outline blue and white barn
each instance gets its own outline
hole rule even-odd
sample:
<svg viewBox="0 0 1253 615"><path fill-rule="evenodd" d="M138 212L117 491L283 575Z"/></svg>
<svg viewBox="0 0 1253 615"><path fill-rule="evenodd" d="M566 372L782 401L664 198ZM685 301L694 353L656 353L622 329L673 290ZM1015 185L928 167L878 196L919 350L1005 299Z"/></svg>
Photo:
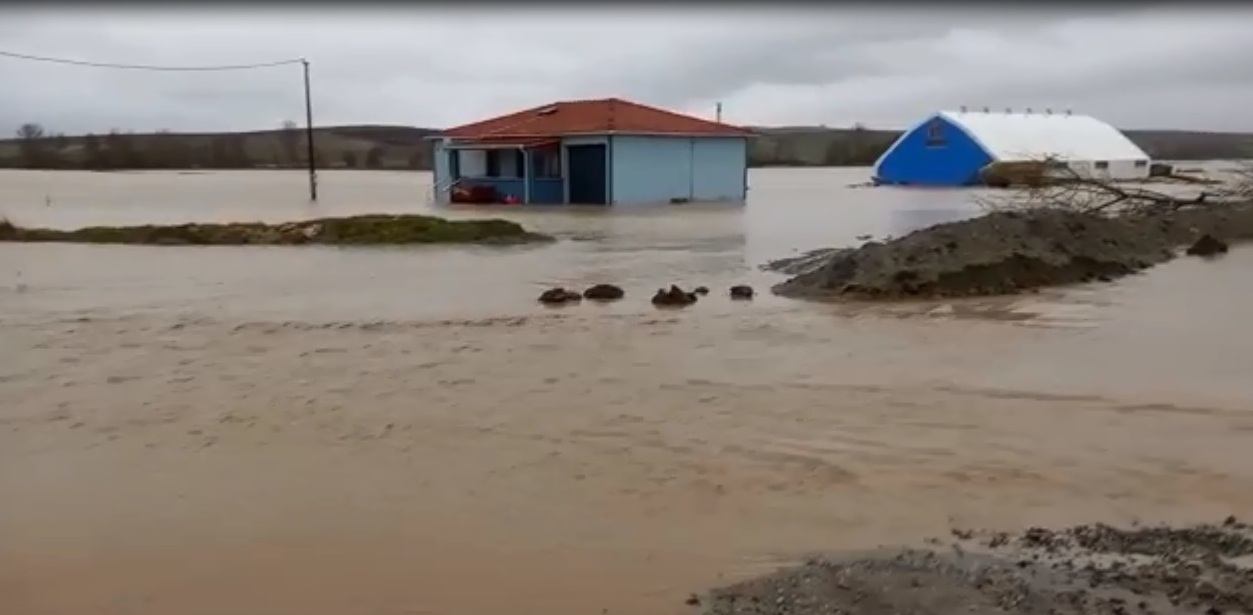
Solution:
<svg viewBox="0 0 1253 615"><path fill-rule="evenodd" d="M749 131L722 123L683 115L619 99L559 102L447 130L434 138L434 189L436 202L627 205L684 202L742 202L746 199Z"/></svg>
<svg viewBox="0 0 1253 615"><path fill-rule="evenodd" d="M944 111L934 114L904 132L876 162L874 180L881 184L911 186L969 186L981 184L980 170L992 162L1045 161L1064 164L1079 176L1118 180L1135 180L1149 177L1150 157L1116 128L1092 117L1067 113L995 112L963 112Z"/></svg>

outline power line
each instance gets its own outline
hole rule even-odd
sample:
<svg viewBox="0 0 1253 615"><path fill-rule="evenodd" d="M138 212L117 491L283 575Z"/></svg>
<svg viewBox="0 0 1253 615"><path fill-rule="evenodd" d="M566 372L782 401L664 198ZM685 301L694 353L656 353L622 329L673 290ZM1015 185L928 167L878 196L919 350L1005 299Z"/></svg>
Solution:
<svg viewBox="0 0 1253 615"><path fill-rule="evenodd" d="M0 57L6 57L23 60L97 68L105 68L125 70L138 70L172 72L204 72L249 70L306 63L304 58L243 65L195 66L159 66L96 62L40 56L4 51L0 51Z"/></svg>
<svg viewBox="0 0 1253 615"><path fill-rule="evenodd" d="M250 70L298 64L303 67L306 120L306 135L308 151L308 165L311 200L317 202L316 160L310 87L310 64L306 58L299 58L243 65L194 66L162 66L97 62L33 55L0 50L0 57L39 62L85 67L124 70L168 72L217 72Z"/></svg>

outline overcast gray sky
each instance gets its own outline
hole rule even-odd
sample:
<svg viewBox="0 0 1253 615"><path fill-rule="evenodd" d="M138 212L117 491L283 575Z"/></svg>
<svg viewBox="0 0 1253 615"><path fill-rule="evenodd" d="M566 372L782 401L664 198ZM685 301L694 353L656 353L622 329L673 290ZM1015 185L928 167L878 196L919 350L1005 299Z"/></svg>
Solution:
<svg viewBox="0 0 1253 615"><path fill-rule="evenodd" d="M451 12L449 8L357 5L350 10L295 4L251 9L227 3L216 8L148 8L0 7L0 50L103 62L187 65L250 63L304 56L312 62L316 124L369 123L445 127L556 100L617 96L709 117L720 100L726 121L752 125L815 125L901 128L932 111L959 106L1076 109L1125 128L1176 128L1253 131L1253 8L1180 5L1178 9L1109 6L1086 10L992 10L991 6L907 8L702 6L679 11L651 4L579 11L572 7L520 5L514 12L488 5ZM297 66L233 73L159 73L100 70L0 58L0 134L25 122L38 122L55 132L267 129L287 119L304 121L301 76Z"/></svg>

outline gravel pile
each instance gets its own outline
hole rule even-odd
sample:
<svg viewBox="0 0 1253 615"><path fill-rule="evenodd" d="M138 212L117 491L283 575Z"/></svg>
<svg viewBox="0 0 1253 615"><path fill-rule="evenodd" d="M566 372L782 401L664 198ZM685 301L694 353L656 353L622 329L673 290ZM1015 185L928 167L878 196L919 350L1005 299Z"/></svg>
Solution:
<svg viewBox="0 0 1253 615"><path fill-rule="evenodd" d="M1034 615L1151 615L1253 613L1253 528L1232 518L1219 525L1121 529L1103 525L1088 525L1060 530L1033 528L1016 535L987 532L954 532L955 542L944 550L907 550L812 560L804 565L714 591L692 600L705 615L892 615L1011 614Z"/></svg>
<svg viewBox="0 0 1253 615"><path fill-rule="evenodd" d="M1054 210L1026 213L1000 212L962 221L936 225L885 243L870 242L856 248L815 252L770 263L767 268L796 276L772 288L780 296L809 299L888 299L1003 295L1049 286L1112 280L1175 257L1179 246L1190 243L1208 233L1224 241L1253 239L1253 205L1232 205L1140 218L1116 218Z"/></svg>

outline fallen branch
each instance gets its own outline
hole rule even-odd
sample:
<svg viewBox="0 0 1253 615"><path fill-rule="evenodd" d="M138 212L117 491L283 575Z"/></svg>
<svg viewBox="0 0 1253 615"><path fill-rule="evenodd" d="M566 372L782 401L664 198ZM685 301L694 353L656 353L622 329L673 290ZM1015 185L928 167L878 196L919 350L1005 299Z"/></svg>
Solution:
<svg viewBox="0 0 1253 615"><path fill-rule="evenodd" d="M1172 194L1159 189L1145 187L1145 183L1120 181L1082 175L1073 168L1053 158L1045 158L1029 163L1038 166L1032 182L1010 191L977 197L978 204L988 211L1026 211L1048 209L1090 213L1129 215L1146 215L1176 211L1186 208L1253 200L1253 167L1245 166L1236 171L1228 181L1208 181L1191 178L1196 183L1212 184L1213 188L1190 194Z"/></svg>

